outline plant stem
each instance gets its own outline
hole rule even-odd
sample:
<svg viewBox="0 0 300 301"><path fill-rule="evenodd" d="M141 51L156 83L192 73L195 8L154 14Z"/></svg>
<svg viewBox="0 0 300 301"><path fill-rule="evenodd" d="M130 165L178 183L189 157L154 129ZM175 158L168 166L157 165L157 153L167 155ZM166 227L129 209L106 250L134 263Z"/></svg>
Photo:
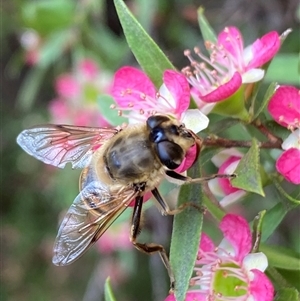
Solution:
<svg viewBox="0 0 300 301"><path fill-rule="evenodd" d="M264 135L267 137L268 141L275 144L279 144L281 145L283 141L282 140L280 137L278 137L272 133L270 131L264 124L263 125L259 119L256 119L252 124Z"/></svg>
<svg viewBox="0 0 300 301"><path fill-rule="evenodd" d="M221 147L228 148L235 147L250 148L252 145L252 141L231 140L214 136L207 136L203 141L203 145L213 147ZM263 142L258 142L258 146L261 148L270 149L281 149L282 140L280 138L276 138L276 140L269 141Z"/></svg>

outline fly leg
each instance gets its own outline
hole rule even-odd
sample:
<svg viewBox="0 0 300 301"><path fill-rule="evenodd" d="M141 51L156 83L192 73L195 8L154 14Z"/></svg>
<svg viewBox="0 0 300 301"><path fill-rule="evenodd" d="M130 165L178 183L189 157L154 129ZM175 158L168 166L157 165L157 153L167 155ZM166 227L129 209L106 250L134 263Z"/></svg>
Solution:
<svg viewBox="0 0 300 301"><path fill-rule="evenodd" d="M169 176L175 179L180 180L186 183L186 184L193 183L202 183L212 179L219 178L234 178L237 176L234 174L215 174L208 176L200 178L193 178L185 176L182 175L172 170L167 170L166 173Z"/></svg>
<svg viewBox="0 0 300 301"><path fill-rule="evenodd" d="M193 207L200 211L200 212L205 213L205 208L202 207L192 202L188 202L181 205L175 209L171 210L156 188L151 192L160 205L162 209L162 213L166 215L173 215L177 214L181 212L186 208L189 207ZM205 177L199 178L193 178L185 176L182 175L172 170L167 170L166 173L168 176L173 178L184 182L184 184L198 183L202 183L212 179L219 178L234 178L237 176L234 174L216 174Z"/></svg>
<svg viewBox="0 0 300 301"><path fill-rule="evenodd" d="M141 243L137 242L137 237L140 231L140 223L143 201L143 196L137 196L135 200L135 204L133 212L132 221L131 231L130 235L130 239L132 243L135 247L137 249L140 251L150 255L151 254L158 252L168 272L168 273L170 280L170 290L174 290L175 283L175 279L172 271L168 257L164 248L162 245L153 243Z"/></svg>
<svg viewBox="0 0 300 301"><path fill-rule="evenodd" d="M168 205L161 195L157 189L158 188L154 188L151 192L157 201L160 206L161 206L161 210L163 215L175 215L181 212L186 208L188 207L192 207L196 209L202 213L205 213L206 209L192 202L187 202L182 204L176 208L174 209L170 209Z"/></svg>
<svg viewBox="0 0 300 301"><path fill-rule="evenodd" d="M186 183L186 184L195 183L202 183L212 179L219 178L234 178L237 176L234 174L215 174L208 176L200 178L193 178L185 176L182 175L172 170L167 170L166 173L169 176L175 179L180 180Z"/></svg>

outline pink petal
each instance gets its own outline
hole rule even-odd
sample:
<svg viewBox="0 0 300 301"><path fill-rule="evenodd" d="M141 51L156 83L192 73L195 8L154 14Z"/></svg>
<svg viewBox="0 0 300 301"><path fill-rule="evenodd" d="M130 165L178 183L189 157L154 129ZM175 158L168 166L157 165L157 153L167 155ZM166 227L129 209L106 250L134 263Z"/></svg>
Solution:
<svg viewBox="0 0 300 301"><path fill-rule="evenodd" d="M75 97L79 94L80 90L80 86L78 82L72 76L68 74L65 74L58 77L55 83L55 88L58 94L66 98L71 98Z"/></svg>
<svg viewBox="0 0 300 301"><path fill-rule="evenodd" d="M198 155L197 146L195 145L188 150L184 159L180 165L175 171L178 173L181 173L187 170L194 164L196 159L197 159Z"/></svg>
<svg viewBox="0 0 300 301"><path fill-rule="evenodd" d="M176 105L174 113L179 115L188 109L190 101L190 89L189 84L184 75L178 72L171 70L166 70L163 75L163 81L169 91L173 97L175 101Z"/></svg>
<svg viewBox="0 0 300 301"><path fill-rule="evenodd" d="M277 171L283 175L286 180L294 184L300 184L300 149L294 148L290 148L282 153L280 157L277 159L276 166Z"/></svg>
<svg viewBox="0 0 300 301"><path fill-rule="evenodd" d="M35 49L31 50L28 50L25 54L25 60L26 64L33 66L37 64L38 64L40 57L40 51L39 51Z"/></svg>
<svg viewBox="0 0 300 301"><path fill-rule="evenodd" d="M97 64L97 63L90 59L85 59L80 62L79 67L80 72L82 72L88 79L92 79L96 77L99 71Z"/></svg>
<svg viewBox="0 0 300 301"><path fill-rule="evenodd" d="M200 245L200 250L204 252L213 252L215 248L215 246L213 242L209 236L202 232L201 236Z"/></svg>
<svg viewBox="0 0 300 301"><path fill-rule="evenodd" d="M74 114L72 122L76 125L81 126L92 126L105 127L110 126L110 125L99 112L92 107L93 108L85 107L79 107Z"/></svg>
<svg viewBox="0 0 300 301"><path fill-rule="evenodd" d="M256 269L251 270L251 271L254 275L254 279L250 282L249 289L251 294L254 298L255 301L272 301L274 297L274 288L272 283L271 282L264 273Z"/></svg>
<svg viewBox="0 0 300 301"><path fill-rule="evenodd" d="M232 186L229 179L223 178L219 178L218 180L219 184L225 195L228 195L239 190L241 190ZM241 157L231 156L221 165L219 169L218 174L226 174L226 170L231 164L235 162L240 161Z"/></svg>
<svg viewBox="0 0 300 301"><path fill-rule="evenodd" d="M242 216L231 214L227 214L222 220L219 227L223 233L226 240L230 242L233 247L235 251L235 258L240 262L242 262L243 258L250 252L252 243L252 237L250 229L248 224L246 220Z"/></svg>
<svg viewBox="0 0 300 301"><path fill-rule="evenodd" d="M166 301L176 301L175 295L174 294L170 294L170 296L169 294L165 300Z"/></svg>
<svg viewBox="0 0 300 301"><path fill-rule="evenodd" d="M233 95L240 87L242 83L242 78L240 74L241 73L235 72L231 79L227 82L221 85L217 88L211 92L205 95L200 96L201 100L208 103L212 103L222 101Z"/></svg>
<svg viewBox="0 0 300 301"><path fill-rule="evenodd" d="M65 123L70 114L70 110L67 105L66 102L60 99L53 99L49 104L49 110L52 116L52 118L53 122L58 123Z"/></svg>
<svg viewBox="0 0 300 301"><path fill-rule="evenodd" d="M247 67L247 70L263 66L266 63L273 58L278 51L280 47L281 43L280 42L280 38L277 32L273 31L268 33L259 39L258 39L252 44L251 49L253 54L253 58L249 63Z"/></svg>
<svg viewBox="0 0 300 301"><path fill-rule="evenodd" d="M187 292L186 296L185 297L185 301L205 301L206 299L206 295L202 294L203 293L191 292Z"/></svg>
<svg viewBox="0 0 300 301"><path fill-rule="evenodd" d="M281 125L286 127L290 126L295 127L299 127L300 117L300 91L296 87L290 86L280 86L275 92L271 98L269 102L268 107L269 112L275 121Z"/></svg>
<svg viewBox="0 0 300 301"><path fill-rule="evenodd" d="M204 301L206 300L206 296L204 294L195 292L187 292L187 293L185 297L185 301ZM165 300L166 301L176 301L174 294L170 294Z"/></svg>
<svg viewBox="0 0 300 301"><path fill-rule="evenodd" d="M235 27L226 27L218 36L218 45L222 45L227 51L231 53L233 57L240 59L242 57L243 49L243 38L239 30Z"/></svg>
<svg viewBox="0 0 300 301"><path fill-rule="evenodd" d="M73 121L74 125L83 126L93 126L95 114L94 115L94 110L83 109L79 111L81 112L76 112L75 116Z"/></svg>
<svg viewBox="0 0 300 301"><path fill-rule="evenodd" d="M138 110L148 105L145 103L144 96L146 95L154 99L156 95L156 91L155 87L149 78L141 71L135 68L128 66L126 66L119 69L115 74L114 81L112 89L112 94L116 101L119 106L127 109L131 104L135 106L133 107Z"/></svg>

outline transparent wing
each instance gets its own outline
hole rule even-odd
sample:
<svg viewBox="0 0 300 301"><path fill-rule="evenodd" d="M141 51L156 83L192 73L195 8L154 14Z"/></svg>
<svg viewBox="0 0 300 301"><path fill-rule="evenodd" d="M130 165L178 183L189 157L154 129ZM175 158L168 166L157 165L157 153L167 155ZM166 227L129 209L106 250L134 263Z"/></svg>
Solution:
<svg viewBox="0 0 300 301"><path fill-rule="evenodd" d="M54 247L53 264L61 266L68 265L76 260L92 245L96 242L112 223L127 207L131 201L138 193L130 188L124 189L115 195L111 195L107 186L97 181L95 181L88 184L76 198L66 214L60 227L57 236Z"/></svg>
<svg viewBox="0 0 300 301"><path fill-rule="evenodd" d="M17 143L29 154L47 164L50 164L61 168L65 167L66 163L71 162L73 168L82 168L88 165L94 152L107 140L114 136L119 130L117 129L102 128L82 127L66 125L42 125L27 129L20 133L17 139Z"/></svg>

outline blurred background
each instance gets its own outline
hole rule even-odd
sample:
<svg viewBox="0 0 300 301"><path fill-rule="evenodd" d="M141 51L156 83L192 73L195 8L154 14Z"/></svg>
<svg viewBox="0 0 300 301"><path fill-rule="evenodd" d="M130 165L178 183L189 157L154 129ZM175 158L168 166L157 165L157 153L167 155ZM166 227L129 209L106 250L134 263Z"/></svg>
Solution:
<svg viewBox="0 0 300 301"><path fill-rule="evenodd" d="M124 38L112 0L43 0L37 1L23 0L3 1L1 3L1 129L2 133L1 150L1 300L14 301L50 300L67 301L75 300L94 301L103 300L103 288L105 279L110 276L113 289L118 300L126 301L149 300L163 300L167 294L169 285L167 275L158 255L149 257L136 251L128 241L130 210L122 216L100 240L79 260L67 267L57 267L52 264L52 249L60 220L78 193L78 179L80 172L69 167L63 170L47 166L24 153L16 143L17 134L29 126L44 123L64 123L94 126L110 125L98 108L97 98L99 94L109 93L113 74L121 65L137 65ZM281 33L288 28L294 29L271 66L267 76L267 82L275 80L281 83L299 84L299 77L295 76L298 71L300 9L298 0L271 0L267 1L253 0L196 1L186 0L134 0L125 2L146 30L164 51L179 70L189 63L183 55L185 49L203 45L197 20L197 7L204 6L207 18L217 33L228 25L237 26L242 31L246 46L256 39L273 29ZM172 217L161 217L156 208L149 206L146 212L141 241L157 242L169 247ZM299 240L289 231L293 225L284 221L275 239L287 243L300 253ZM291 218L299 218L299 210L293 212Z"/></svg>

